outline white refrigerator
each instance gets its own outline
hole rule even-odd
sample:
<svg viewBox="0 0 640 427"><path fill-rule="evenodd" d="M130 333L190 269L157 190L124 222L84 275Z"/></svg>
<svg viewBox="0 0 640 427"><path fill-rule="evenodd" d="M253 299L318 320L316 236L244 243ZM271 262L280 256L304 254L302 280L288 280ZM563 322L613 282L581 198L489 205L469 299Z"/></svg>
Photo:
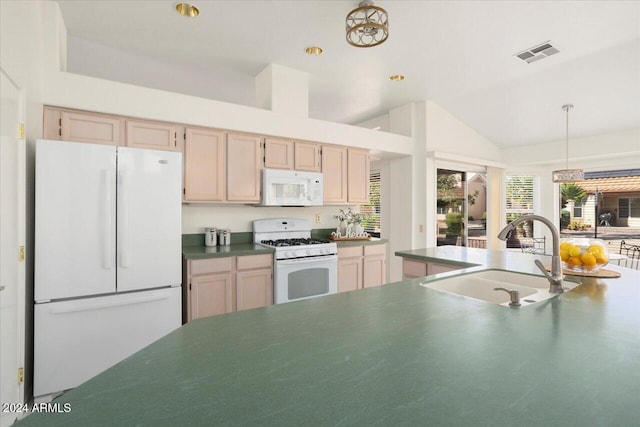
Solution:
<svg viewBox="0 0 640 427"><path fill-rule="evenodd" d="M34 323L34 396L47 395L75 387L175 329L181 325L181 219L182 153L39 139L36 144Z"/></svg>

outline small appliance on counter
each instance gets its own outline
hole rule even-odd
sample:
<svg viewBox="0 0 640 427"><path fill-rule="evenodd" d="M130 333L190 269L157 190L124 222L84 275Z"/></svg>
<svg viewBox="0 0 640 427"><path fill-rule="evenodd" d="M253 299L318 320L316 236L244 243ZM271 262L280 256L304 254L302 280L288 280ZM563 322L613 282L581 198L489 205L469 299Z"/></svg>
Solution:
<svg viewBox="0 0 640 427"><path fill-rule="evenodd" d="M218 230L214 227L207 227L209 228L205 228L205 246L209 247L213 247L217 246L217 236Z"/></svg>
<svg viewBox="0 0 640 427"><path fill-rule="evenodd" d="M229 229L219 229L218 232L218 241L220 246L230 246L231 242L231 233Z"/></svg>

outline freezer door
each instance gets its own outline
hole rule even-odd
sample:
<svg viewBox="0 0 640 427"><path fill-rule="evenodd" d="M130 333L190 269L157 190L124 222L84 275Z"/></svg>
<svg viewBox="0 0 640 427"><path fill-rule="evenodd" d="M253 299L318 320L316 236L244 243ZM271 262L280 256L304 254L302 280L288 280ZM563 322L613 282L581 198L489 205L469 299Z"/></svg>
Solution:
<svg viewBox="0 0 640 427"><path fill-rule="evenodd" d="M73 300L36 304L34 310L34 396L42 396L76 387L87 380L181 326L181 287L163 289Z"/></svg>
<svg viewBox="0 0 640 427"><path fill-rule="evenodd" d="M35 210L35 284L34 295L36 301L110 293L115 291L116 270L115 265L116 148L110 146L39 139L36 143Z"/></svg>
<svg viewBox="0 0 640 427"><path fill-rule="evenodd" d="M120 147L118 151L118 196L117 219L117 288L117 292L153 288L181 283L181 223L182 153Z"/></svg>

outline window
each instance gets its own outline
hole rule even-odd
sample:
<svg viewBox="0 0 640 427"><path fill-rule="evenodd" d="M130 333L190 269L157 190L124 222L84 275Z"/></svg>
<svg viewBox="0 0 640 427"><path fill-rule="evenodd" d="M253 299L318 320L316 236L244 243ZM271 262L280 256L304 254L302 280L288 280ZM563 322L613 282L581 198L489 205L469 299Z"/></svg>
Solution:
<svg viewBox="0 0 640 427"><path fill-rule="evenodd" d="M524 215L534 213L534 177L526 175L506 176L506 219L508 223ZM527 221L518 228L518 236L529 237L533 237L533 224ZM509 246L509 241L507 247L518 247L520 246Z"/></svg>
<svg viewBox="0 0 640 427"><path fill-rule="evenodd" d="M618 214L619 218L628 218L629 216L629 209L630 205L629 200L631 199L625 198L619 198L618 203L619 212Z"/></svg>
<svg viewBox="0 0 640 427"><path fill-rule="evenodd" d="M576 218L582 218L583 210L583 205L582 201L576 201L574 205L573 212L573 217Z"/></svg>
<svg viewBox="0 0 640 427"><path fill-rule="evenodd" d="M368 205L360 205L360 211L365 217L362 223L364 230L374 237L380 237L381 228L380 217L380 172L376 170L377 171L371 171L370 176L370 201Z"/></svg>
<svg viewBox="0 0 640 427"><path fill-rule="evenodd" d="M630 209L629 207L630 214L629 216L633 218L640 218L640 198L631 198L629 199L629 203Z"/></svg>
<svg viewBox="0 0 640 427"><path fill-rule="evenodd" d="M534 214L534 185L534 176L506 176L506 203L507 223L525 214Z"/></svg>

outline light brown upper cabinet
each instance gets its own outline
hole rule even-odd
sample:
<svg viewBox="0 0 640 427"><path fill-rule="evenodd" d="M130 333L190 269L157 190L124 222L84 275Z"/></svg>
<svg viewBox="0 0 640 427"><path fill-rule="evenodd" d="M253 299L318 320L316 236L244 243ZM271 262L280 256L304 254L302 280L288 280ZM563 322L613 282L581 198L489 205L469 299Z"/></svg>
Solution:
<svg viewBox="0 0 640 427"><path fill-rule="evenodd" d="M287 169L294 169L294 141L266 137L264 144L264 168Z"/></svg>
<svg viewBox="0 0 640 427"><path fill-rule="evenodd" d="M123 124L124 120L120 118L96 113L68 111L49 107L44 107L43 135L45 139L49 139L99 144L110 145L119 145L123 140Z"/></svg>
<svg viewBox="0 0 640 427"><path fill-rule="evenodd" d="M178 147L176 126L174 124L149 121L126 120L126 146L136 148L153 149L157 150L176 151L181 151L181 147Z"/></svg>
<svg viewBox="0 0 640 427"><path fill-rule="evenodd" d="M324 204L342 204L347 203L347 158L347 148L338 146L322 145L322 151L323 159L322 163L323 183L323 196Z"/></svg>
<svg viewBox="0 0 640 427"><path fill-rule="evenodd" d="M260 149L261 137L256 135L228 133L227 136L227 200L235 202L257 203L260 202L261 166Z"/></svg>
<svg viewBox="0 0 640 427"><path fill-rule="evenodd" d="M355 149L349 148L348 150L348 202L356 204L365 204L369 202L370 165L369 160L369 154L367 150Z"/></svg>
<svg viewBox="0 0 640 427"><path fill-rule="evenodd" d="M321 172L321 145L313 143L299 142L295 141L295 156L294 169L297 170L304 171Z"/></svg>
<svg viewBox="0 0 640 427"><path fill-rule="evenodd" d="M226 201L226 160L225 156L226 148L225 133L221 131L193 128L187 128L185 132L184 161L184 202L209 202Z"/></svg>

